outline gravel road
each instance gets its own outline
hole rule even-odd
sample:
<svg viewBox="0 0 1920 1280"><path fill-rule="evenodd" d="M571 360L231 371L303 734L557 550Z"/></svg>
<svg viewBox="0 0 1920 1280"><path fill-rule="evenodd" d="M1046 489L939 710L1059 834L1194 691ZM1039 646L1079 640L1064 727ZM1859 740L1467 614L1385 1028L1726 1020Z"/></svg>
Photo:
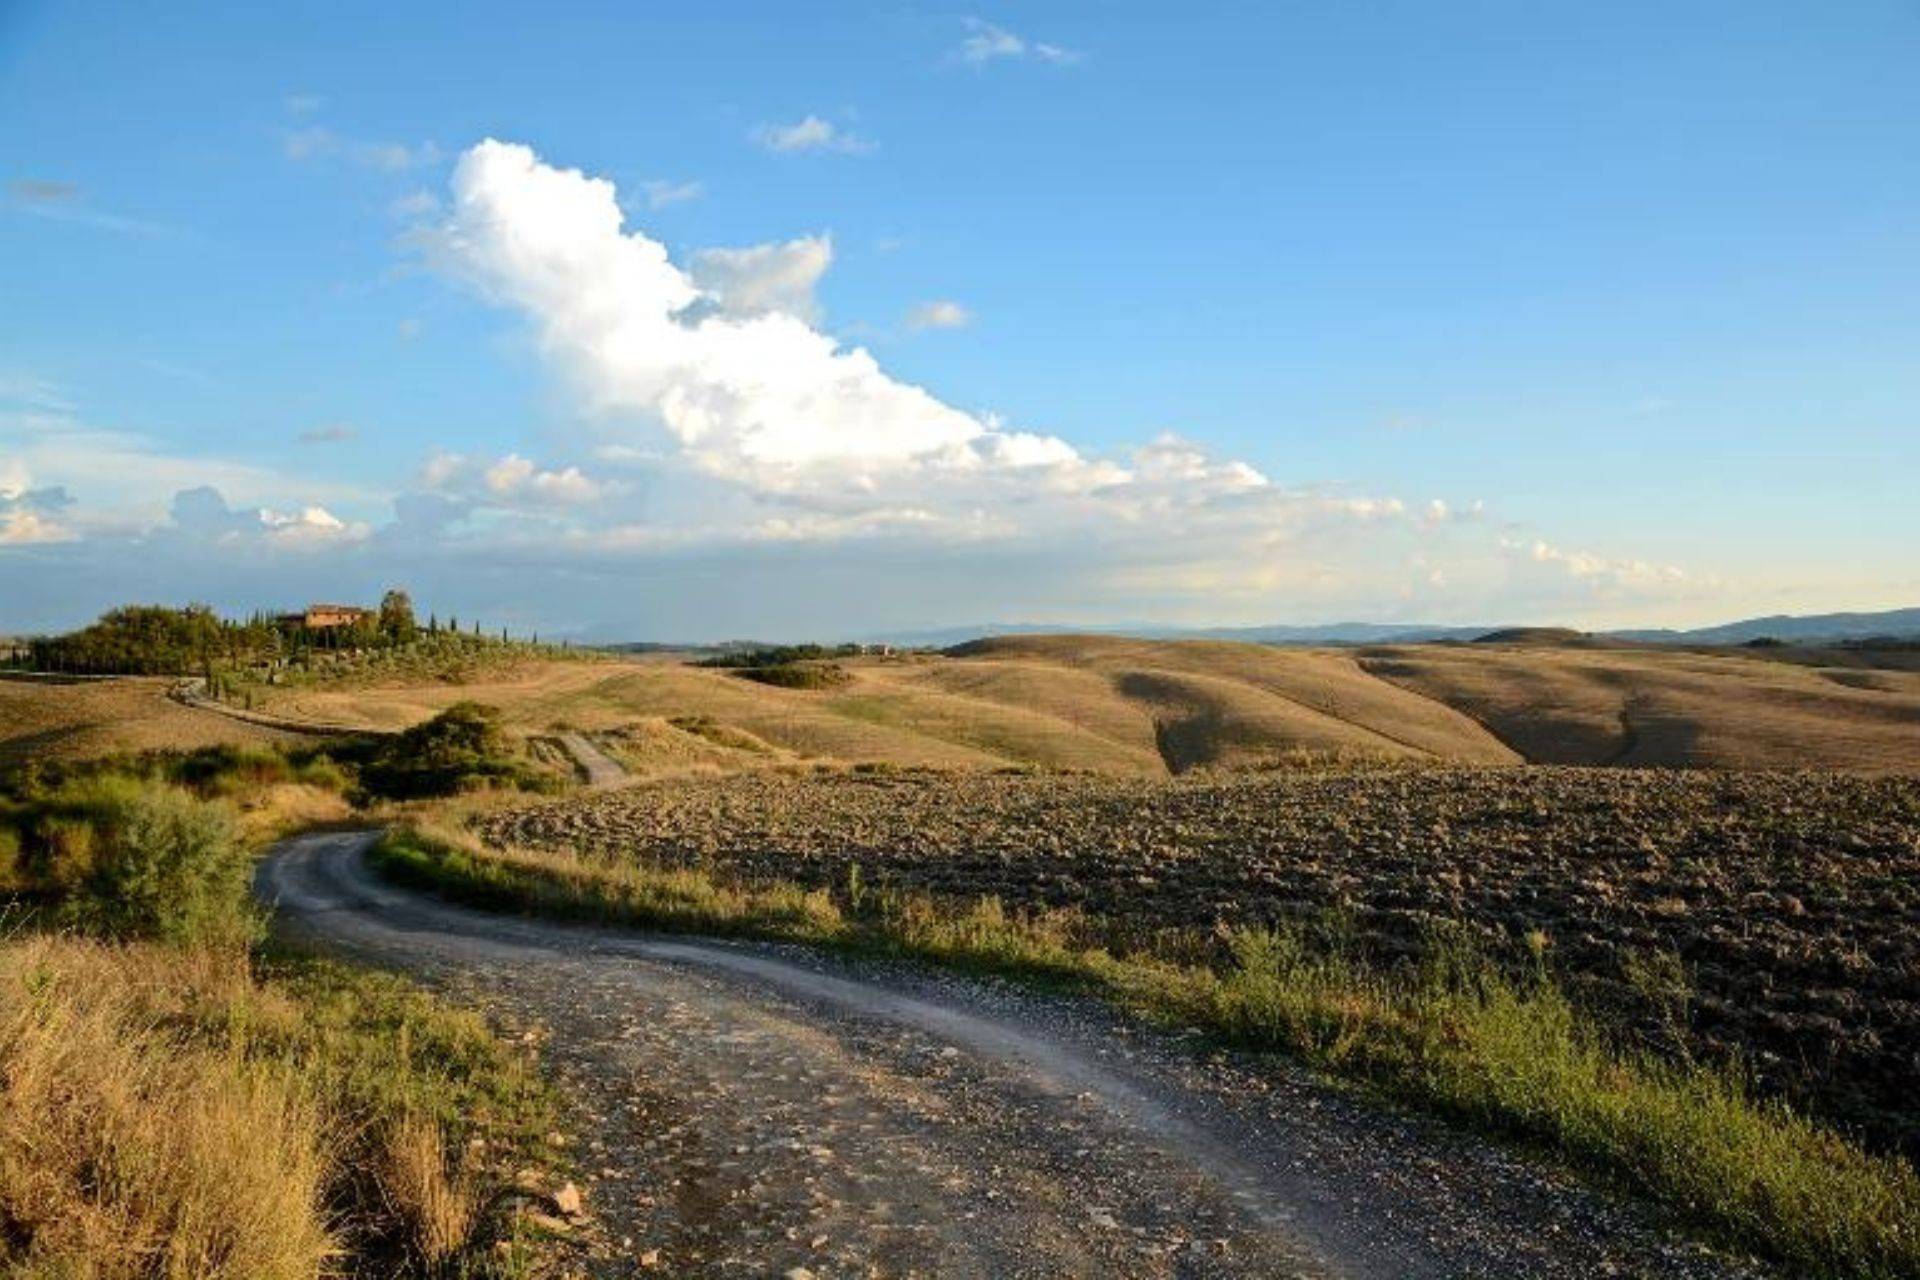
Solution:
<svg viewBox="0 0 1920 1280"><path fill-rule="evenodd" d="M573 730L556 734L558 740L573 759L588 785L595 789L618 786L630 779L624 767L601 750L582 734Z"/></svg>
<svg viewBox="0 0 1920 1280"><path fill-rule="evenodd" d="M384 884L363 863L368 834L328 832L284 842L261 866L257 886L286 932L416 976L550 1034L548 1054L575 1109L598 1240L595 1275L857 1277L1569 1276L1725 1277L1762 1275L1667 1236L1639 1213L1479 1141L1364 1105L1275 1062L1196 1052L1178 1037L1140 1029L1091 1002L1036 995L1006 984L821 956L800 948L673 939L485 914Z"/></svg>

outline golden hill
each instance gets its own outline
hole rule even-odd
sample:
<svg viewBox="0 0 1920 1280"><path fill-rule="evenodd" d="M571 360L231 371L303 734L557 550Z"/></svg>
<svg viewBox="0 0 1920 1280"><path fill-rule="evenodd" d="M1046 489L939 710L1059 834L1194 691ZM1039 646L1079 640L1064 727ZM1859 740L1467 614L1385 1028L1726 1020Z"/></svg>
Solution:
<svg viewBox="0 0 1920 1280"><path fill-rule="evenodd" d="M172 681L164 678L132 677L67 683L0 678L0 763L36 758L82 758L127 751L194 748L228 742L263 742L288 739L288 735L179 705L165 696Z"/></svg>
<svg viewBox="0 0 1920 1280"><path fill-rule="evenodd" d="M497 704L520 732L543 733L563 724L592 734L639 773L738 768L808 759L973 769L1026 765L1136 776L1325 762L1439 761L1494 764L1526 762L1920 772L1920 672L1775 662L1739 652L1555 644L1418 645L1356 649L1288 649L1212 641L1145 641L1093 636L1033 636L980 641L941 655L845 659L846 680L825 689L782 689L663 657L626 661L534 661L460 682L339 683L261 690L262 708L292 718L386 729L404 727L464 698ZM164 702L164 682L125 680L102 686L0 685L0 752L161 745L259 736L263 731Z"/></svg>
<svg viewBox="0 0 1920 1280"><path fill-rule="evenodd" d="M1361 651L1359 663L1368 673L1469 714L1530 760L1543 763L1743 768L1827 768L1863 772L1920 772L1920 672L1798 665L1730 651L1710 653L1656 648L1542 648L1501 646L1409 646Z"/></svg>

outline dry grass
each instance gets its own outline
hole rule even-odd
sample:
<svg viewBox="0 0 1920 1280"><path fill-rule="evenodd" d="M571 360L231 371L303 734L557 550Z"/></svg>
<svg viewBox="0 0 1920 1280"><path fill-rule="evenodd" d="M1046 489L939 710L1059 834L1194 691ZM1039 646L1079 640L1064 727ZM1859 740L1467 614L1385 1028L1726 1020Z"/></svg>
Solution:
<svg viewBox="0 0 1920 1280"><path fill-rule="evenodd" d="M1503 646L1414 646L1364 651L1363 667L1383 679L1462 710L1535 763L1754 768L1833 768L1859 772L1920 772L1920 673L1805 667L1743 656L1653 649Z"/></svg>
<svg viewBox="0 0 1920 1280"><path fill-rule="evenodd" d="M15 941L0 952L0 1258L9 1274L27 1276L271 1278L316 1276L336 1248L321 1211L326 1168L319 1108L286 1073L178 1041L159 1020L170 1001L162 985L204 992L226 1001L253 1001L250 981L232 957L143 947L122 949L49 938Z"/></svg>
<svg viewBox="0 0 1920 1280"><path fill-rule="evenodd" d="M439 1126L431 1120L408 1116L387 1130L380 1144L378 1179L387 1195L388 1211L411 1246L415 1262L425 1267L435 1267L456 1256L465 1245L474 1222L476 1198L468 1179L449 1173L445 1158L445 1141Z"/></svg>
<svg viewBox="0 0 1920 1280"><path fill-rule="evenodd" d="M0 678L0 764L31 759L79 759L119 753L166 749L185 750L226 743L259 744L294 741L293 736L178 705L166 697L169 679L133 677L115 680L59 683Z"/></svg>
<svg viewBox="0 0 1920 1280"><path fill-rule="evenodd" d="M481 1183L504 1185L544 1148L553 1106L529 1056L497 1039L476 1014L447 1008L398 978L285 955L262 978L243 951L109 944L49 935L24 935L0 943L0 1273L9 1276L219 1280L444 1274L462 1265ZM492 1256L458 1274L506 1274ZM485 1150L491 1163L470 1166L451 1157Z"/></svg>
<svg viewBox="0 0 1920 1280"><path fill-rule="evenodd" d="M592 734L623 733L629 741L609 744L639 773L754 768L802 759L971 770L1023 766L1142 777L1206 769L1285 767L1300 759L1831 768L1871 772L1920 771L1920 672L1836 671L1724 654L1551 645L1413 646L1365 650L1303 650L1217 642L1155 642L1084 636L1002 638L966 646L950 657L841 659L850 680L831 689L781 689L669 660L531 662L468 682L360 683L262 691L263 704L278 712L325 722L392 728L417 722L464 698L501 706L514 732L537 735L562 722Z"/></svg>

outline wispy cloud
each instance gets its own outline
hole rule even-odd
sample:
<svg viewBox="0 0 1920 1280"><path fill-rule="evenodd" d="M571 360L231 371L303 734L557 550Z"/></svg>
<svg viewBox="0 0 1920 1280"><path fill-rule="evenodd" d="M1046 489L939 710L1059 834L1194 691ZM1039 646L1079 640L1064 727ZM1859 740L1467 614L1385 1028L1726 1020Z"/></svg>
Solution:
<svg viewBox="0 0 1920 1280"><path fill-rule="evenodd" d="M1085 60L1083 53L1050 43L1030 40L1022 35L979 18L970 16L962 20L967 32L954 54L960 62L973 66L983 66L997 60L1031 59L1059 66L1075 65Z"/></svg>
<svg viewBox="0 0 1920 1280"><path fill-rule="evenodd" d="M19 178L7 182L7 193L12 200L24 204L37 204L60 203L75 200L80 196L80 187L73 182L32 178Z"/></svg>
<svg viewBox="0 0 1920 1280"><path fill-rule="evenodd" d="M171 380L203 386L211 386L216 381L211 375L201 370L173 362L155 358L140 358L138 364L149 371Z"/></svg>
<svg viewBox="0 0 1920 1280"><path fill-rule="evenodd" d="M705 193L704 183L697 181L677 181L657 179L642 182L640 186L646 208L655 210L698 199Z"/></svg>
<svg viewBox="0 0 1920 1280"><path fill-rule="evenodd" d="M323 108L326 100L323 96L310 93L295 93L283 98L283 106L287 113L293 115L309 115L317 112Z"/></svg>
<svg viewBox="0 0 1920 1280"><path fill-rule="evenodd" d="M876 147L871 141L842 130L832 122L816 115L810 114L791 124L762 123L749 133L750 140L770 151L778 153L831 152L854 154L869 152Z"/></svg>
<svg viewBox="0 0 1920 1280"><path fill-rule="evenodd" d="M141 219L96 209L86 204L84 192L78 184L66 181L27 177L7 182L5 200L0 203L0 208L29 216L117 233L158 238L170 237L178 234L170 228Z"/></svg>
<svg viewBox="0 0 1920 1280"><path fill-rule="evenodd" d="M350 424L335 423L318 426L301 432L295 437L298 443L310 445L343 443L353 441L359 437L359 430Z"/></svg>
<svg viewBox="0 0 1920 1280"><path fill-rule="evenodd" d="M971 324L975 318L972 312L960 303L950 300L929 300L917 304L908 310L905 320L907 328L914 331L963 328Z"/></svg>
<svg viewBox="0 0 1920 1280"><path fill-rule="evenodd" d="M443 157L437 145L431 141L414 144L386 141L364 141L346 138L326 126L315 125L284 132L282 136L283 154L290 160L301 162L323 159L341 159L356 166L391 173L399 173L438 162Z"/></svg>
<svg viewBox="0 0 1920 1280"><path fill-rule="evenodd" d="M404 219L420 218L438 212L441 206L438 198L433 192L423 189L417 189L395 199L389 207L389 211L397 218Z"/></svg>

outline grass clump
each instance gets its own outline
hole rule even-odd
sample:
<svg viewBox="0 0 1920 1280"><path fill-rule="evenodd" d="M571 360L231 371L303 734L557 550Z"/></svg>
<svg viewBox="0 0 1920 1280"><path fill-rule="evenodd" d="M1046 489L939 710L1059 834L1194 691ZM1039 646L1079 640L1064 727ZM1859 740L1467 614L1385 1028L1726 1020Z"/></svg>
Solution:
<svg viewBox="0 0 1920 1280"><path fill-rule="evenodd" d="M0 1272L18 1276L192 1277L219 1280L443 1274L464 1263L480 1171L457 1160L475 1138L513 1163L549 1121L551 1103L531 1063L492 1037L477 1016L450 1010L398 979L299 957L282 956L258 972L241 951L26 934L0 945Z"/></svg>
<svg viewBox="0 0 1920 1280"><path fill-rule="evenodd" d="M1206 1030L1225 1043L1279 1051L1388 1095L1539 1146L1608 1181L1632 1188L1724 1243L1765 1254L1811 1277L1872 1277L1920 1274L1920 1177L1899 1158L1872 1155L1779 1103L1755 1098L1738 1068L1671 1061L1623 1045L1574 1007L1537 957L1528 972L1503 971L1451 933L1435 935L1417 969L1383 969L1361 959L1343 930L1238 929L1213 937L1156 935L1127 941L1112 925L1069 911L1010 913L991 897L962 905L851 881L840 895L783 883L728 884L703 873L552 853L492 850L462 832L396 828L374 853L386 874L485 906L710 933L769 936L1073 983L1152 1017Z"/></svg>

